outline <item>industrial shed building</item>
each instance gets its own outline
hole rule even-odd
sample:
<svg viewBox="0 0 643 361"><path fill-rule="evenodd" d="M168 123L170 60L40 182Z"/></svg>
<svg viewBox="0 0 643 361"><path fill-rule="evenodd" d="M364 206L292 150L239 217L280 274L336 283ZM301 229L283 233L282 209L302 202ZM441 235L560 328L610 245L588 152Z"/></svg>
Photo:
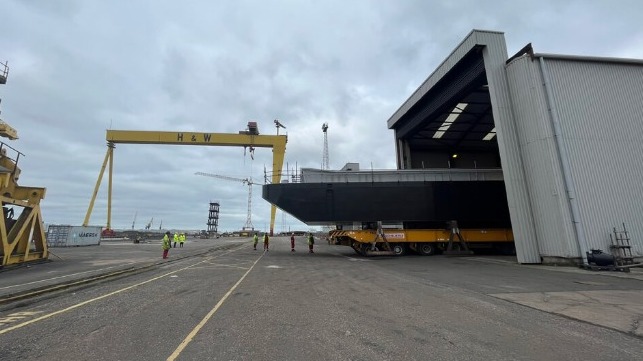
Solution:
<svg viewBox="0 0 643 361"><path fill-rule="evenodd" d="M633 257L643 257L643 61L638 60L538 54L528 45L512 57L508 56L504 36L501 32L473 30L388 120L388 126L395 134L398 169L463 168L502 169L518 261L524 263L579 262L590 249L600 249L609 252L613 230L628 229Z"/></svg>

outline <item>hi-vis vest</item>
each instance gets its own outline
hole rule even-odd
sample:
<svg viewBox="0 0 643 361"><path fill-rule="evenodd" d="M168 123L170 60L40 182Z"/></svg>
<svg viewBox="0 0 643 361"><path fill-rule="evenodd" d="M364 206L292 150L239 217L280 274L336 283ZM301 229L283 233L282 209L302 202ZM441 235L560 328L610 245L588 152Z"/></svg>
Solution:
<svg viewBox="0 0 643 361"><path fill-rule="evenodd" d="M175 233L173 237L174 242L178 242L179 238L179 235Z"/></svg>
<svg viewBox="0 0 643 361"><path fill-rule="evenodd" d="M179 234L179 241L180 243L184 243L186 239L186 238L185 234L181 234L180 236Z"/></svg>
<svg viewBox="0 0 643 361"><path fill-rule="evenodd" d="M163 250L167 250L170 249L170 240L168 234L164 235L164 236L162 240L162 248Z"/></svg>

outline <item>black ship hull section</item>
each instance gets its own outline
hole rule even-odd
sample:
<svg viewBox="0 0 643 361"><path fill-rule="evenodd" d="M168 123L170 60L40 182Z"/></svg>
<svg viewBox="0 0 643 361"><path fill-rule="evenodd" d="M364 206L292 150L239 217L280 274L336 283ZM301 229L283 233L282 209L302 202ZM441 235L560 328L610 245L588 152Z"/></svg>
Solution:
<svg viewBox="0 0 643 361"><path fill-rule="evenodd" d="M262 195L264 199L308 225L359 222L403 222L406 228L443 228L448 220L457 220L461 228L510 228L511 226L504 182L500 181L458 181L456 182L386 182L314 183L288 183L264 185Z"/></svg>

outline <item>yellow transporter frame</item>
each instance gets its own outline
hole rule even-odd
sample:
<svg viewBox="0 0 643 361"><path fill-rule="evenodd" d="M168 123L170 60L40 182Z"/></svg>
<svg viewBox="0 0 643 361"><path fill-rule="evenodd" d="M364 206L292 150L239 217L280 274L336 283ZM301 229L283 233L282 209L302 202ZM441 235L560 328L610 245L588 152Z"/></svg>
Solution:
<svg viewBox="0 0 643 361"><path fill-rule="evenodd" d="M413 248L420 250L420 253L428 255L433 253L432 251L426 252L422 251L421 244L433 244L439 247L444 246L449 242L452 235L452 231L447 229L382 229L387 242L393 245L402 243L410 245ZM350 246L357 250L361 249L363 245L369 245L375 242L379 243L384 240L378 240L377 230L334 230L329 232L329 240L331 244L337 244ZM460 233L465 242L469 244L484 243L509 243L515 241L511 229L460 229ZM459 242L456 238L453 242Z"/></svg>
<svg viewBox="0 0 643 361"><path fill-rule="evenodd" d="M95 200L107 165L109 160L107 220L106 228L111 230L111 207L113 163L113 151L116 143L127 144L155 144L178 145L221 146L228 146L273 148L272 183L279 183L285 155L285 149L287 141L287 135L267 135L185 132L141 131L107 130L106 137L108 147L84 221L83 226L88 225ZM270 235L273 235L276 211L276 205L271 206Z"/></svg>
<svg viewBox="0 0 643 361"><path fill-rule="evenodd" d="M19 170L16 163L5 155L7 149L3 147L0 153L0 198L2 202L2 220L0 220L0 236L2 243L0 256L2 260L1 266L11 265L48 258L48 249L44 233L40 202L45 196L46 188L36 187L25 187L17 185L17 177ZM22 212L12 225L6 223L7 215L4 206L13 205L23 207Z"/></svg>

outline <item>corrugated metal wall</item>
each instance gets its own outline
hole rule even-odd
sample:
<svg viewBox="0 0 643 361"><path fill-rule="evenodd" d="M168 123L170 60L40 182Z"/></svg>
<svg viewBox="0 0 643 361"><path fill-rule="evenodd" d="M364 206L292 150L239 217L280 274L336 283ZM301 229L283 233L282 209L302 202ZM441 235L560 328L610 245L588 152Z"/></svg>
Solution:
<svg viewBox="0 0 643 361"><path fill-rule="evenodd" d="M553 107L560 121L562 142L570 167L569 172L579 208L579 223L585 236L587 249L597 248L609 252L610 236L614 227L621 230L623 222L630 233L634 256L643 256L643 62L639 64L584 58L545 56L544 60L550 82L548 86L554 100ZM514 60L506 67L521 153L524 162L528 188L541 255L567 258L580 256L577 238L572 219L569 202L564 184L559 151L554 136L551 113L548 108L543 82L543 75L537 59L525 56Z"/></svg>
<svg viewBox="0 0 643 361"><path fill-rule="evenodd" d="M477 44L484 44L483 54L491 101L494 120L496 127L499 150L503 172L512 227L515 239L517 258L520 263L540 263L541 261L530 201L517 131L514 119L505 66L507 51L504 36L490 33L481 33L476 35Z"/></svg>
<svg viewBox="0 0 643 361"><path fill-rule="evenodd" d="M542 256L573 258L580 256L572 221L569 203L563 181L561 166L557 153L557 147L543 87L543 81L537 61L528 56L523 56L511 62L507 67L507 73L514 113L514 120L520 145L520 152L524 161L528 192L531 202L539 249Z"/></svg>
<svg viewBox="0 0 643 361"><path fill-rule="evenodd" d="M630 233L636 255L643 256L643 61L639 64L577 59L560 59L552 57L545 58L555 102L561 125L562 136L570 162L571 172L580 208L581 220L589 248L609 249L609 236L613 227L621 228L623 221Z"/></svg>

